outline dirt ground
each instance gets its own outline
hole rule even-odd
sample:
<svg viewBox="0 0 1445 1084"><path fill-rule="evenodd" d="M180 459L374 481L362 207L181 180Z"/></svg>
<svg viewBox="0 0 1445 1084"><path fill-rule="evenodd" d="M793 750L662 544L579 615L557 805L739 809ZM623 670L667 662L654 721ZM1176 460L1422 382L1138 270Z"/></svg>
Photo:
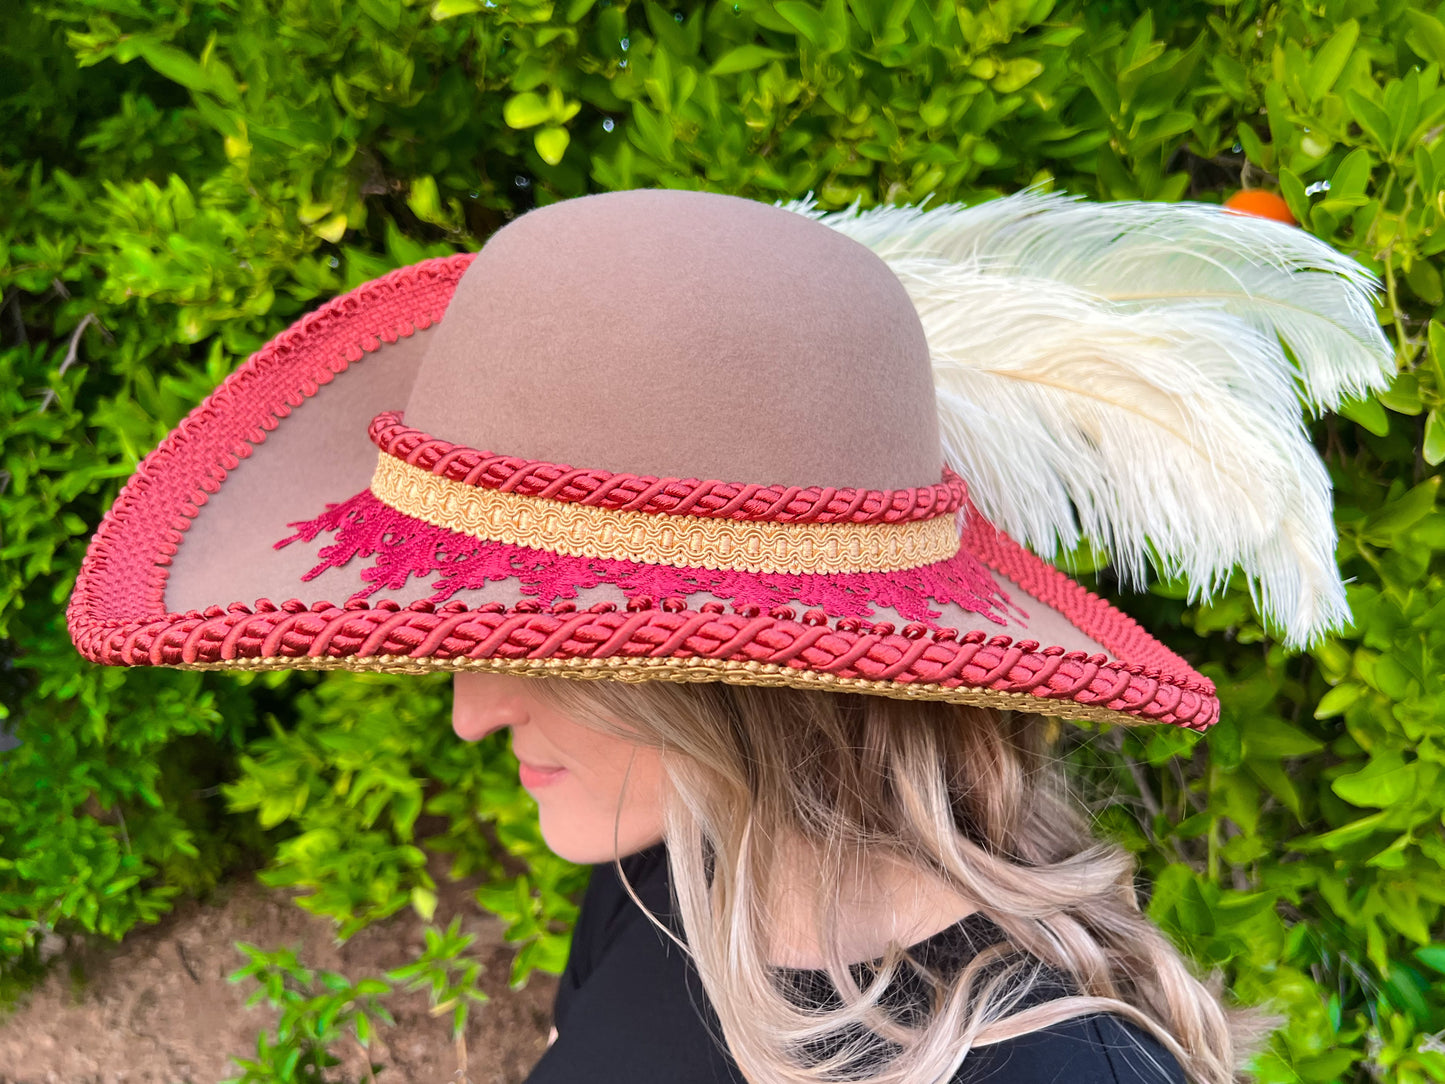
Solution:
<svg viewBox="0 0 1445 1084"><path fill-rule="evenodd" d="M88 948L73 961L58 960L50 976L9 1016L0 1020L0 1084L212 1084L241 1074L230 1056L255 1057L257 1034L274 1025L277 1013L263 1003L245 1008L255 982L227 983L225 976L248 962L232 943L241 940L269 949L292 946L305 967L341 972L353 981L409 962L424 949L423 923L410 908L336 946L330 920L310 915L294 903L290 893L268 889L249 878L224 884L209 903L183 902L156 926L135 928L120 944ZM369 1052L379 1084L518 1084L544 1051L556 981L536 974L520 992L507 988L513 950L501 940L502 926L470 900L471 882L448 883L442 866L432 870L441 896L434 920L442 929L459 913L464 931L477 935L471 950L485 965L483 985L492 1000L474 1007L465 1040L466 1074L462 1074L448 1016L432 1018L425 990L386 999L397 1026L380 1025ZM333 1050L343 1061L326 1079L347 1082L368 1081L366 1056L353 1038Z"/></svg>

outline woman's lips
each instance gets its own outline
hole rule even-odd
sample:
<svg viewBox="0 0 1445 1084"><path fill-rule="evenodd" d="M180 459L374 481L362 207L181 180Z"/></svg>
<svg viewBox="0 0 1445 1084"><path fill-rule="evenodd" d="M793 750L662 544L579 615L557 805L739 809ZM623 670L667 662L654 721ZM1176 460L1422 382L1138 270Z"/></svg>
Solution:
<svg viewBox="0 0 1445 1084"><path fill-rule="evenodd" d="M547 786L558 781L567 774L567 769L558 767L547 767L535 766L519 760L519 778L524 788L531 790L535 788Z"/></svg>

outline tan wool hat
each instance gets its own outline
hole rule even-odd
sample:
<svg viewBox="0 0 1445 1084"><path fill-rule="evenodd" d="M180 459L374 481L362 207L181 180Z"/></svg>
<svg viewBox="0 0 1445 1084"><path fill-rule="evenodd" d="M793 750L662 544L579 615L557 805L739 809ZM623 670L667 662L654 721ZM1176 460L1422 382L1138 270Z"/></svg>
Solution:
<svg viewBox="0 0 1445 1084"><path fill-rule="evenodd" d="M1209 581L1242 564L1290 634L1311 635L1341 618L1324 472L1303 434L1294 383L1303 378L1315 402L1378 385L1389 364L1368 309L1369 275L1304 234L1203 208L1180 217L1195 236L1165 239L1178 267L1219 266L1218 247L1278 239L1282 256L1253 266L1278 295L1311 286L1313 310L1331 327L1311 369L1279 344L1290 329L1258 312L1269 291L1245 281L1245 301L1161 315L1089 268L1148 276L1138 251L1159 245L1157 219L1105 221L1099 205L1029 194L975 207L832 214L698 192L639 190L568 199L519 216L476 253L425 261L367 283L298 320L233 373L142 462L93 538L67 614L78 649L100 664L242 669L471 670L629 680L724 681L939 699L1098 720L1210 727L1220 712L1214 685L1132 620L1024 548L1101 534L1120 562L1145 551L1162 569ZM1227 365L1273 367L1246 389ZM1204 401L1243 419L1228 424L1191 413Z"/></svg>

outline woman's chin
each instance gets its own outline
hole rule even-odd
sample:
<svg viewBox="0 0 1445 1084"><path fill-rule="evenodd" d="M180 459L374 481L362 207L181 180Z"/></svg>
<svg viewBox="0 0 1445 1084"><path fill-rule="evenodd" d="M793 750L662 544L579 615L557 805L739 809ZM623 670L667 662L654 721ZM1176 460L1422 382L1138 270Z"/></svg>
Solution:
<svg viewBox="0 0 1445 1084"><path fill-rule="evenodd" d="M603 826L591 818L548 810L546 803L542 801L539 805L539 825L542 836L549 850L559 857L579 865L595 865L613 861L614 857L622 857L639 851L661 840L654 838L635 838L636 832L629 833L624 829L615 839L610 819Z"/></svg>
<svg viewBox="0 0 1445 1084"><path fill-rule="evenodd" d="M547 810L547 802L539 802L539 826L547 848L559 857L577 864L596 864L609 860L611 856L611 846L605 846L597 833L579 830L578 817Z"/></svg>

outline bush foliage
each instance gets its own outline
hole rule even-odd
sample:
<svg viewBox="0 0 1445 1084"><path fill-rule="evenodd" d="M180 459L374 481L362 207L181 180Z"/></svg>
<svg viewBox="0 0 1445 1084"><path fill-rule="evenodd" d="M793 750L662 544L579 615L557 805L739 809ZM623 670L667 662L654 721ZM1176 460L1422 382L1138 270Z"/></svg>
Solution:
<svg viewBox="0 0 1445 1084"><path fill-rule="evenodd" d="M1439 465L1445 457L1445 289L1445 15L1421 0L1236 0L1217 5L1136 0L747 0L666 4L649 0L46 0L0 6L0 187L0 689L18 747L0 755L0 972L12 990L34 971L46 936L121 935L249 862L349 933L409 905L429 918L435 899L425 852L451 854L456 872L488 872L478 903L505 917L521 949L515 975L560 966L580 873L546 854L504 745L464 746L449 733L445 679L107 670L83 664L69 644L61 614L89 534L138 460L233 366L322 300L403 263L475 247L521 210L591 191L634 186L696 187L774 200L815 193L822 204L974 200L1036 183L1099 198L1218 201L1240 185L1277 188L1306 227L1381 273L1381 318L1397 346L1400 375L1390 391L1316 427L1337 486L1340 561L1350 581L1355 626L1302 656L1283 652L1240 592L1191 608L1175 583L1121 599L1220 682L1225 715L1205 738L1166 728L1065 727L1065 746L1103 802L1101 826L1139 854L1151 915L1203 964L1222 966L1241 1001L1274 1000L1291 1019L1256 1066L1260 1081L1445 1081L1445 838L1445 595ZM333 1013L382 991L332 977ZM298 962L255 956L249 974L305 978Z"/></svg>

